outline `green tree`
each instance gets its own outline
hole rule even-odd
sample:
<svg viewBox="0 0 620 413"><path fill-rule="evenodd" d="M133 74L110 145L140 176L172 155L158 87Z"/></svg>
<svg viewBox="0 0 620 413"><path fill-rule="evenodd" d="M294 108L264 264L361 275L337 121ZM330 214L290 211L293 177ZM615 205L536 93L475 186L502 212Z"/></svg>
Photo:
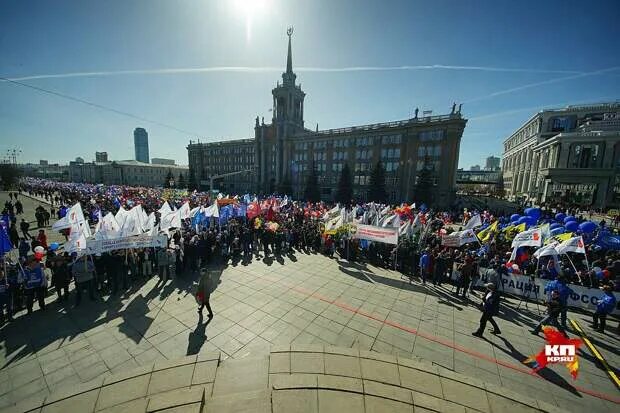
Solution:
<svg viewBox="0 0 620 413"><path fill-rule="evenodd" d="M278 193L281 195L292 195L293 191L292 184L289 176L287 175L286 175L281 182L278 187Z"/></svg>
<svg viewBox="0 0 620 413"><path fill-rule="evenodd" d="M20 171L13 165L7 163L3 164L0 164L0 186L5 190L12 189L14 185L18 182L20 175Z"/></svg>
<svg viewBox="0 0 620 413"><path fill-rule="evenodd" d="M318 184L318 177L314 162L312 162L310 171L306 181L306 186L304 192L305 201L316 202L320 201L320 190Z"/></svg>
<svg viewBox="0 0 620 413"><path fill-rule="evenodd" d="M353 184L351 172L347 162L341 171L338 183L337 190L335 197L335 201L343 205L347 205L350 204L353 197Z"/></svg>
<svg viewBox="0 0 620 413"><path fill-rule="evenodd" d="M188 189L191 191L197 190L198 189L198 185L197 180L195 174L195 172L193 168L190 168L189 171L188 185Z"/></svg>
<svg viewBox="0 0 620 413"><path fill-rule="evenodd" d="M171 188L171 183L174 184L174 178L172 173L170 169L169 169L165 179L164 185L164 188Z"/></svg>
<svg viewBox="0 0 620 413"><path fill-rule="evenodd" d="M185 189L187 185L186 184L185 178L183 174L184 173L180 173L178 180L177 187L177 188L181 189Z"/></svg>
<svg viewBox="0 0 620 413"><path fill-rule="evenodd" d="M388 195L386 190L385 175L385 170L383 167L381 162L377 162L377 163L371 172L370 179L370 186L368 194L369 201L381 203L387 203Z"/></svg>
<svg viewBox="0 0 620 413"><path fill-rule="evenodd" d="M417 180L415 188L414 198L417 200L418 204L424 203L429 206L432 205L433 199L433 174L432 167L430 162L430 158L427 156L424 160L424 165L422 169L417 173Z"/></svg>

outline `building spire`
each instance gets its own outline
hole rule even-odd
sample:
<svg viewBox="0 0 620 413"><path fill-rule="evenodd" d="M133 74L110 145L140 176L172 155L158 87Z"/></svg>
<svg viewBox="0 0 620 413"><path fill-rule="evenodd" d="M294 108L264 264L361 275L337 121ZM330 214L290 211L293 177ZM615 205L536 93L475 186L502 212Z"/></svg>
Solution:
<svg viewBox="0 0 620 413"><path fill-rule="evenodd" d="M293 28L292 26L287 29L287 34L289 38L288 41L287 67L286 72L287 74L291 74L293 73L292 66L292 54L291 39L293 32Z"/></svg>

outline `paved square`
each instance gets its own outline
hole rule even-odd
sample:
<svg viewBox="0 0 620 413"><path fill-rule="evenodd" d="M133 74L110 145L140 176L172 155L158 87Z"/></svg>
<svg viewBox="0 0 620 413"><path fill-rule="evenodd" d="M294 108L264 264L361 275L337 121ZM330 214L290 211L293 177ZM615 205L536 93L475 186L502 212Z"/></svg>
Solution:
<svg viewBox="0 0 620 413"><path fill-rule="evenodd" d="M481 385L500 385L505 391L537 398L570 411L615 411L618 406L618 390L586 349L580 352L580 376L574 383L565 368L557 365L533 375L521 361L543 348L544 340L527 332L538 319L535 304L516 312L517 300L505 299L498 321L503 331L502 336L485 335L483 340L471 336L478 323L477 295L465 300L452 297L450 286L426 287L401 281L400 274L389 270L300 252L279 260L267 260L227 266L210 300L216 316L210 321L199 319L193 294L197 280L189 275L172 280L162 287L156 277L144 283L137 283L124 295L116 298L106 297L91 303L87 298L80 307L74 307L73 298L67 303L57 303L53 295L48 296L48 309L27 316L21 312L14 322L0 328L0 408L28 398L45 396L51 392L133 369L146 364L196 355L202 364L197 380L205 383L214 380L215 368L199 357L213 351L222 351L223 358L250 359L247 376L236 384L222 369L222 380L246 389L258 388L264 384L254 384L268 373L316 373L336 374L340 371L354 371L357 377L403 386L447 399L477 396L461 394L459 382L421 373L407 375L407 367L394 364L398 356L427 362L429 373L436 366L455 371L480 381ZM98 403L107 403L137 393L143 394L191 385L192 375L180 368L171 378L155 372L149 384L135 378L111 394L100 394ZM326 354L291 353L268 360L269 350L290 344L297 346L318 344L326 346ZM612 366L619 364L617 335L591 335ZM349 347L354 351L370 351L358 366L327 353L329 346ZM304 402L321 404L328 400L335 406L340 404L339 396L319 389L318 399ZM585 315L571 314L589 334ZM289 395L281 394L276 401L281 406ZM213 388L214 393L226 394L226 389ZM363 404L364 398L348 402ZM490 407L501 401L488 400Z"/></svg>

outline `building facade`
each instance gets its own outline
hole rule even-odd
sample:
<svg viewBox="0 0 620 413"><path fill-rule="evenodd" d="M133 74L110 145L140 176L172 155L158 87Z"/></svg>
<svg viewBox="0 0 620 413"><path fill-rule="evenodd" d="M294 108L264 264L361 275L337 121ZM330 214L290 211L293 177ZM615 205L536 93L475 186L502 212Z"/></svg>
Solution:
<svg viewBox="0 0 620 413"><path fill-rule="evenodd" d="M593 206L597 208L618 207L620 200L620 102L587 105L571 106L564 108L541 111L531 118L504 142L504 153L502 166L505 190L508 197L514 200L525 200L537 203L561 202L583 206Z"/></svg>
<svg viewBox="0 0 620 413"><path fill-rule="evenodd" d="M323 200L333 200L339 177L344 165L348 163L353 179L353 191L356 200L365 201L369 189L371 169L380 161L386 172L386 188L391 202L411 201L415 199L414 189L418 176L423 169L429 169L432 177L434 200L438 205L449 205L453 200L456 188L456 175L461 137L467 121L462 117L460 108L454 104L449 114L437 116L418 116L417 108L413 118L397 121L324 130L309 130L304 125L304 99L306 94L297 83L292 64L291 34L289 30L286 70L272 91L272 118L270 123L255 118L254 138L210 143L190 142L187 148L190 168L203 188L207 188L212 177L242 171L246 172L229 176L216 183L215 188L227 192L252 192L271 193L279 191L280 185L291 184L294 198L302 199L307 176L313 166L318 173L321 196Z"/></svg>
<svg viewBox="0 0 620 413"><path fill-rule="evenodd" d="M96 152L95 155L95 162L108 162L108 156L107 152Z"/></svg>
<svg viewBox="0 0 620 413"><path fill-rule="evenodd" d="M136 161L148 164L149 162L149 154L148 135L147 131L143 128L135 128L134 133L134 137L135 159Z"/></svg>
<svg viewBox="0 0 620 413"><path fill-rule="evenodd" d="M152 158L151 161L152 164L163 165L174 165L176 164L175 160L171 159L161 158Z"/></svg>
<svg viewBox="0 0 620 413"><path fill-rule="evenodd" d="M178 183L182 173L184 182L187 182L189 170L188 166L164 165L155 165L132 160L124 161L100 162L79 163L75 162L70 162L69 167L69 176L71 182L101 183L107 185L123 185L153 187L163 187L169 172L172 174L174 183Z"/></svg>

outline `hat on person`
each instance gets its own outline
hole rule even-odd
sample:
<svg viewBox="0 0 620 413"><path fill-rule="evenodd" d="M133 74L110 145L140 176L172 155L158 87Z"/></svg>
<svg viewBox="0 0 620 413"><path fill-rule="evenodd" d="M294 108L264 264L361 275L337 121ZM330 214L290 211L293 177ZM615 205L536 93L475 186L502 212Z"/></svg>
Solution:
<svg viewBox="0 0 620 413"><path fill-rule="evenodd" d="M489 283L485 284L485 286L486 288L491 290L495 290L496 287L494 283Z"/></svg>

